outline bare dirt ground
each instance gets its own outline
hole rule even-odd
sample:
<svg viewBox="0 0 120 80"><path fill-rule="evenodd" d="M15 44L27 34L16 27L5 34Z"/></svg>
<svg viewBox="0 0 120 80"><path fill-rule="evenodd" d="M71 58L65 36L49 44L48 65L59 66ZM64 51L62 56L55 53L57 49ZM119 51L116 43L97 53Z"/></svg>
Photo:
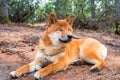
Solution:
<svg viewBox="0 0 120 80"><path fill-rule="evenodd" d="M21 25L11 24L13 25L0 25L0 80L13 80L9 77L8 73L20 67L25 64L31 62L34 57L36 53L36 51L35 46L39 39L42 35L45 28L46 27L41 24L40 26L36 27L26 27L23 25L19 26ZM95 31L89 30L75 30L74 33L77 36L81 38L90 37L97 39L107 46L108 50L108 55L106 60L105 61L105 67L99 72L95 72L93 73L89 71L89 68L92 66L90 65L80 65L76 66L74 65L70 65L68 69L65 71L61 71L50 75L43 79L46 80L120 80L120 36L112 34L106 33L96 33ZM30 73L32 74L25 75L15 80L34 80L33 76L34 74L35 73Z"/></svg>

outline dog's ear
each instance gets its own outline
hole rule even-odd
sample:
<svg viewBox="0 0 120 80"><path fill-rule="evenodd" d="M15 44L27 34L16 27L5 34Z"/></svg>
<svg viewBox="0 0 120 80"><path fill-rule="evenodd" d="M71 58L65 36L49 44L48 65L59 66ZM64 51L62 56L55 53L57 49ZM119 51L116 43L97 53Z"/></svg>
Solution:
<svg viewBox="0 0 120 80"><path fill-rule="evenodd" d="M72 16L70 16L65 20L72 26L73 25L74 17L74 15L70 15Z"/></svg>
<svg viewBox="0 0 120 80"><path fill-rule="evenodd" d="M52 12L49 16L48 21L48 26L49 26L57 22L57 19L55 14L53 13Z"/></svg>

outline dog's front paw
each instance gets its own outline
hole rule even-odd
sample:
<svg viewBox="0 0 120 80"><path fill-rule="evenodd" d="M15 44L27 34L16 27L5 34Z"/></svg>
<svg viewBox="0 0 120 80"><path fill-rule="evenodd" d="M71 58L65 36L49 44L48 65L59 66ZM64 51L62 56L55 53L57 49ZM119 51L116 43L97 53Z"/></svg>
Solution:
<svg viewBox="0 0 120 80"><path fill-rule="evenodd" d="M90 68L91 73L92 72L97 72L101 70L98 68L99 67L94 66Z"/></svg>
<svg viewBox="0 0 120 80"><path fill-rule="evenodd" d="M18 75L14 72L16 71L13 71L9 73L10 77L14 79L18 78Z"/></svg>
<svg viewBox="0 0 120 80"><path fill-rule="evenodd" d="M35 80L42 80L41 76L36 72L34 75Z"/></svg>

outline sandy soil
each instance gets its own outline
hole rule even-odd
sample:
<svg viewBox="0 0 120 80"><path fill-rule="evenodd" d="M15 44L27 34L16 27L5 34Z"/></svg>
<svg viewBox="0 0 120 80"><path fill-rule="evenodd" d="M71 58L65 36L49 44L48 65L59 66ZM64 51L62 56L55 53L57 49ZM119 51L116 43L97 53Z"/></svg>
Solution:
<svg viewBox="0 0 120 80"><path fill-rule="evenodd" d="M14 24L10 25L0 25L0 80L13 80L9 77L8 73L12 71L33 60L34 57L36 53L36 51L35 47L39 39L42 35L45 28L46 27L41 24L40 26L34 27L27 27L23 25L18 25ZM95 72L93 73L89 71L89 68L92 66L90 65L70 65L68 69L65 71L61 71L50 75L43 79L46 80L120 80L120 36L112 34L106 33L96 33L95 31L89 30L75 30L74 33L77 36L81 38L92 37L99 40L100 41L107 46L108 50L108 55L106 60L105 61L105 67L99 72ZM25 75L15 80L34 80L33 76L34 74L35 73L30 73L32 74Z"/></svg>

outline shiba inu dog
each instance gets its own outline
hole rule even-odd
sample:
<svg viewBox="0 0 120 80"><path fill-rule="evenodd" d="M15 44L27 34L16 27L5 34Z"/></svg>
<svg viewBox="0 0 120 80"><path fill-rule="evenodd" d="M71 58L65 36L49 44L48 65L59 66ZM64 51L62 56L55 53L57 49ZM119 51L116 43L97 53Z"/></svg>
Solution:
<svg viewBox="0 0 120 80"><path fill-rule="evenodd" d="M47 27L42 38L40 39L39 44L37 48L37 53L34 60L31 63L27 64L20 68L14 71L10 72L10 75L12 78L16 78L21 76L24 74L36 71L37 69L38 71L34 74L35 79L39 80L48 75L54 72L62 70L68 67L68 65L73 63L75 59L81 59L81 61L84 61L93 64L93 65L90 69L90 71L94 71L99 70L104 67L104 61L107 55L107 49L105 46L95 39L91 38L81 39L73 39L73 36L72 31L73 33L72 25L74 20L74 16L72 15L67 18L63 20L58 20L55 15L56 14L51 13L48 19L48 22Z"/></svg>

